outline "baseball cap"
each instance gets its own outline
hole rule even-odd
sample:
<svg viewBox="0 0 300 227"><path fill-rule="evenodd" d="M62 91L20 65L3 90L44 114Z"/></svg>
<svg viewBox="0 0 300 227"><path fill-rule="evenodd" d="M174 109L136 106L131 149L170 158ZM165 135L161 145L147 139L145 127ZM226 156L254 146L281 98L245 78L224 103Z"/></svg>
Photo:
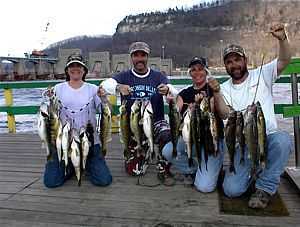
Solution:
<svg viewBox="0 0 300 227"><path fill-rule="evenodd" d="M223 59L225 59L227 55L229 55L231 53L235 53L243 57L247 56L245 55L245 51L241 46L233 44L232 44L228 46L224 49L223 55Z"/></svg>
<svg viewBox="0 0 300 227"><path fill-rule="evenodd" d="M205 58L201 57L194 57L190 62L188 66L190 69L193 65L200 64L204 67L207 68L207 62Z"/></svg>
<svg viewBox="0 0 300 227"><path fill-rule="evenodd" d="M67 69L71 64L76 63L77 63L84 67L85 72L85 76L87 74L88 70L88 68L82 56L83 55L77 54L79 53L75 53L73 54L72 54L68 57L67 62L65 68L65 72L67 75Z"/></svg>
<svg viewBox="0 0 300 227"><path fill-rule="evenodd" d="M130 55L135 52L138 51L142 51L149 55L150 51L150 48L148 44L144 42L135 42L131 44L129 48L129 53Z"/></svg>

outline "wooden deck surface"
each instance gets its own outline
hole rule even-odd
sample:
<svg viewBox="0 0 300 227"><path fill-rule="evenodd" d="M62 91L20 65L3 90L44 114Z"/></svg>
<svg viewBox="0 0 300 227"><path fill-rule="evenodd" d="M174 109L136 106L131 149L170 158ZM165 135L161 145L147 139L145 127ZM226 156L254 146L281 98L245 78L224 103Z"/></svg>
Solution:
<svg viewBox="0 0 300 227"><path fill-rule="evenodd" d="M284 177L279 189L280 194L284 201L290 214L288 217L267 217L228 215L221 214L219 210L218 192L204 194L180 184L170 187L161 185L157 187L144 187L136 184L138 178L128 176L124 171L120 145L118 135L113 135L113 140L109 147L110 152L107 158L108 165L113 175L113 183L108 187L96 187L84 178L81 187L78 187L74 178L69 180L61 188L49 189L44 186L42 179L45 161L45 152L41 147L40 140L37 135L29 134L0 134L0 226L136 226L247 226L300 226L300 198L298 190ZM155 177L155 170L150 169L147 174ZM293 156L289 162L293 165Z"/></svg>

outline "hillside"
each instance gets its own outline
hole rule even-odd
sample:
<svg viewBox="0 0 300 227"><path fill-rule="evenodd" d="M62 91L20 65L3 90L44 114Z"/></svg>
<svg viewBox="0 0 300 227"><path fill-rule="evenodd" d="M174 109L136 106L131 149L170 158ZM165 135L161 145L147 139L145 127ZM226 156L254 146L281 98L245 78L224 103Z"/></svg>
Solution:
<svg viewBox="0 0 300 227"><path fill-rule="evenodd" d="M259 64L262 52L267 52L267 59L273 58L277 51L277 44L268 32L272 22L277 21L286 23L288 30L290 39L294 47L300 47L299 31L300 27L300 2L292 0L288 1L266 0L222 0L216 1L212 4L202 4L196 5L189 9L170 9L165 12L155 12L136 15L130 15L124 18L118 25L115 34L111 37L94 38L88 37L73 41L67 42L60 46L65 48L70 47L83 47L84 53L91 51L101 51L106 50L112 53L122 53L127 52L130 43L137 40L144 40L150 44L152 52L151 56L162 56L162 45L165 51L165 57L172 58L176 66L182 66L186 65L190 58L196 55L201 55L209 58L209 65L219 65L221 62L221 53L223 48L230 43L238 43L244 46L250 59L250 63ZM54 54L58 46L47 49ZM300 56L300 52L299 48L293 48L296 50L294 55Z"/></svg>

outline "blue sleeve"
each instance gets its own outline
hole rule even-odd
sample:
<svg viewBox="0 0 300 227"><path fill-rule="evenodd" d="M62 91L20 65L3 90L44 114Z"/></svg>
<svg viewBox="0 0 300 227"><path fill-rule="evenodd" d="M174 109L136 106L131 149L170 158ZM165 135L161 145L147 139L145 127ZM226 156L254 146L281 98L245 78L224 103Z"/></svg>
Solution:
<svg viewBox="0 0 300 227"><path fill-rule="evenodd" d="M126 80L123 79L127 77L123 75L126 75L127 72L120 72L122 73L115 74L112 78L116 80L119 84L126 84Z"/></svg>

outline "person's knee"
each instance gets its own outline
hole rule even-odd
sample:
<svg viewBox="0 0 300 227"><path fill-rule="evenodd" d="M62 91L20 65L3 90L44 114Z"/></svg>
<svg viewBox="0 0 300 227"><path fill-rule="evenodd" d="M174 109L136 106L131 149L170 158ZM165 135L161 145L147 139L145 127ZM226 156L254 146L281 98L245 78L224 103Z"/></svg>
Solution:
<svg viewBox="0 0 300 227"><path fill-rule="evenodd" d="M163 157L168 161L171 161L172 160L172 156L173 146L171 142L168 143L163 147L162 152Z"/></svg>
<svg viewBox="0 0 300 227"><path fill-rule="evenodd" d="M232 183L233 182L224 181L223 184L223 189L224 193L226 196L231 198L240 196L241 195L247 190L243 188L238 184Z"/></svg>
<svg viewBox="0 0 300 227"><path fill-rule="evenodd" d="M216 185L208 184L204 184L194 183L195 186L197 190L203 193L209 193L214 191L216 187Z"/></svg>
<svg viewBox="0 0 300 227"><path fill-rule="evenodd" d="M206 179L206 180L202 177L201 176L199 177L197 175L196 176L194 183L195 188L199 191L203 193L207 193L212 192L215 190L217 182L215 180L211 179ZM200 178L201 179L197 179L199 178Z"/></svg>
<svg viewBox="0 0 300 227"><path fill-rule="evenodd" d="M107 186L111 184L112 182L112 178L111 174L107 174L102 176L96 177L91 177L91 181L94 185L99 186Z"/></svg>
<svg viewBox="0 0 300 227"><path fill-rule="evenodd" d="M64 184L64 180L63 178L59 178L55 176L44 175L44 177L43 181L45 186L49 188L53 188L58 187Z"/></svg>

